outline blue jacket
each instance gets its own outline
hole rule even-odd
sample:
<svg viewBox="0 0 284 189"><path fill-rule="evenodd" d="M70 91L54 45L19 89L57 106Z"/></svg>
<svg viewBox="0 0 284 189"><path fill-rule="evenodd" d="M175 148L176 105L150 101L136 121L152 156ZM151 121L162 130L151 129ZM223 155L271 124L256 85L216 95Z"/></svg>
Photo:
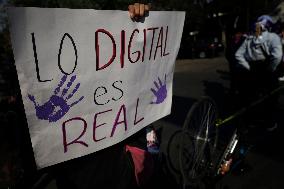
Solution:
<svg viewBox="0 0 284 189"><path fill-rule="evenodd" d="M235 55L237 62L238 66L247 70L250 70L250 67L249 62L260 61L265 60L268 56L270 64L267 71L271 71L271 72L275 71L277 66L278 66L282 59L282 46L280 37L277 34L266 31L264 31L261 36L258 37L254 36L249 36L243 43L237 51Z"/></svg>

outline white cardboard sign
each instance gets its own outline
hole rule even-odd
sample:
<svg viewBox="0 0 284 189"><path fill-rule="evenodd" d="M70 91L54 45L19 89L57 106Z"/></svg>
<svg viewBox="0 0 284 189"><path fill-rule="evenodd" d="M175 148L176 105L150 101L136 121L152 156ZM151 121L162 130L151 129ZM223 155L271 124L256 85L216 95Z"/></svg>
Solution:
<svg viewBox="0 0 284 189"><path fill-rule="evenodd" d="M108 11L85 9L17 8L12 8L8 10L13 49L16 67L35 157L38 168L46 167L61 162L92 153L115 144L125 139L151 123L169 114L171 110L172 96L172 83L175 61L179 48L185 16L184 12L150 12L148 17L142 22L134 22L130 19L127 11Z"/></svg>

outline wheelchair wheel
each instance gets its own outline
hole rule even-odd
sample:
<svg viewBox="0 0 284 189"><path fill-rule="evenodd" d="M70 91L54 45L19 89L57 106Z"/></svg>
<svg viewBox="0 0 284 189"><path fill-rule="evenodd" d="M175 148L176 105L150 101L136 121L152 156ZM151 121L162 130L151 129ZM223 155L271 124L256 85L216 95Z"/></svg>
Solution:
<svg viewBox="0 0 284 189"><path fill-rule="evenodd" d="M214 156L214 153L216 149L218 136L217 128L215 124L217 117L217 108L215 102L211 98L205 97L199 101L195 103L188 113L183 126L182 135L179 154L179 163L180 169L183 179L183 184L192 184L198 181L206 176L209 176L212 171L213 173L214 165L216 164Z"/></svg>

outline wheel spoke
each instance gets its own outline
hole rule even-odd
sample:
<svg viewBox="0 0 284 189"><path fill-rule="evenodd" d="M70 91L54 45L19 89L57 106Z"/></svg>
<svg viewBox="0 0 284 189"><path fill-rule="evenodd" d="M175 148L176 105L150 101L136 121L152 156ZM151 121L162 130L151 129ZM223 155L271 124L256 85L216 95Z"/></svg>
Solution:
<svg viewBox="0 0 284 189"><path fill-rule="evenodd" d="M216 148L217 142L217 129L215 125L215 121L217 117L217 109L214 102L210 98L206 98L193 105L191 109L188 114L183 127L183 133L181 142L180 165L180 169L184 180L200 178L198 177L202 176L206 172L207 166L211 165L212 157ZM192 145L188 145L188 146L184 144L187 137L190 137L187 139L191 140ZM187 147L190 147L194 149L187 150ZM187 158L193 158L190 160Z"/></svg>

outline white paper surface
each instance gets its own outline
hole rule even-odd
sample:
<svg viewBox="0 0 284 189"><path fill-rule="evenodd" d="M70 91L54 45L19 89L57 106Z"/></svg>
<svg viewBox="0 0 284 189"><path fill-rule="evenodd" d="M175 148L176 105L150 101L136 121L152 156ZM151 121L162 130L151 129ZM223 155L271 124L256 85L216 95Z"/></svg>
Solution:
<svg viewBox="0 0 284 189"><path fill-rule="evenodd" d="M127 11L108 11L79 9L15 8L10 8L8 12L14 56L24 105L37 166L41 168L95 152L115 144L125 139L151 123L169 114L171 110L172 96L172 84L174 65L180 43L185 15L184 12L159 12L151 11L143 23L131 21Z"/></svg>

